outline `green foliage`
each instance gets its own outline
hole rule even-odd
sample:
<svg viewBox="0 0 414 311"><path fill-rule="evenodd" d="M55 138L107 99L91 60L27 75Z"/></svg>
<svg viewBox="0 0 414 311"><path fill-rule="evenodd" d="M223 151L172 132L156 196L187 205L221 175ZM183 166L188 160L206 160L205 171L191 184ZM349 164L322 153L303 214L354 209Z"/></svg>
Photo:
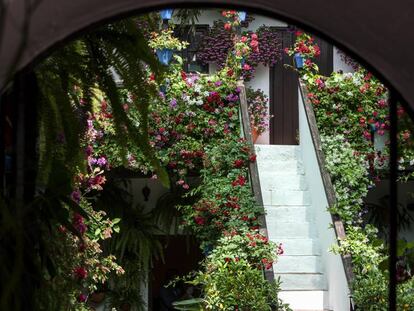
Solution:
<svg viewBox="0 0 414 311"><path fill-rule="evenodd" d="M284 304L277 298L277 294L280 290L280 280L271 283L265 280L261 271L255 268L245 260L224 262L220 261L209 261L207 258L207 270L198 274L195 279L191 283L195 285L202 285L204 293L204 310L258 310L262 311L269 310L290 310L288 306Z"/></svg>
<svg viewBox="0 0 414 311"><path fill-rule="evenodd" d="M343 221L347 224L351 224L356 221L363 221L356 217L361 211L364 199L368 192L368 188L372 183L368 177L368 167L367 163L363 158L355 156L355 152L351 145L342 134L334 136L322 136L321 140L326 162L326 167L329 171L334 188L337 201L335 206L330 207L331 212L340 216Z"/></svg>

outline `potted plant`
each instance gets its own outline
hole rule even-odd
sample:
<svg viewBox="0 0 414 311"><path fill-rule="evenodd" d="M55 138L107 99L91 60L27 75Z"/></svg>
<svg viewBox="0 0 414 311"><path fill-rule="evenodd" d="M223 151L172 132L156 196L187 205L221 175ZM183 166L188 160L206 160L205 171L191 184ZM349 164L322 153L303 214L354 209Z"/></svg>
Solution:
<svg viewBox="0 0 414 311"><path fill-rule="evenodd" d="M251 124L251 131L253 139L255 143L259 136L267 130L269 126L269 120L272 116L269 115L268 110L268 97L264 94L262 90L259 89L255 90L249 87L247 90L247 100L250 118Z"/></svg>
<svg viewBox="0 0 414 311"><path fill-rule="evenodd" d="M294 58L295 63L295 67L298 69L302 69L304 64L303 56L299 53L295 53Z"/></svg>
<svg viewBox="0 0 414 311"><path fill-rule="evenodd" d="M247 15L245 11L240 11L239 10L238 15L240 22L244 22L246 19L246 15Z"/></svg>
<svg viewBox="0 0 414 311"><path fill-rule="evenodd" d="M166 10L161 10L160 12L160 16L162 19L163 20L168 20L172 18L173 13L173 9L164 9Z"/></svg>
<svg viewBox="0 0 414 311"><path fill-rule="evenodd" d="M188 46L188 42L181 41L177 38L173 36L173 29L164 29L159 33L153 32L151 35L152 37L148 45L155 50L158 58L161 63L167 66L171 60L174 50L180 51Z"/></svg>

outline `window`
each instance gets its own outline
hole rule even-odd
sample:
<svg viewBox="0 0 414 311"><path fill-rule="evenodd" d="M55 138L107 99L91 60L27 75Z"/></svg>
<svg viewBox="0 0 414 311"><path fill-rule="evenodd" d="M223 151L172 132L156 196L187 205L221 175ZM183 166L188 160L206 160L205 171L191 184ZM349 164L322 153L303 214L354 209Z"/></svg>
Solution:
<svg viewBox="0 0 414 311"><path fill-rule="evenodd" d="M209 68L208 64L203 64L197 60L197 52L202 39L204 35L208 32L209 26L207 25L196 25L195 31L190 31L189 27L182 28L180 32L176 31L176 36L180 38L180 39L189 43L189 46L183 51L180 54L184 61L184 65L183 67L186 72L194 72L207 73L209 72Z"/></svg>

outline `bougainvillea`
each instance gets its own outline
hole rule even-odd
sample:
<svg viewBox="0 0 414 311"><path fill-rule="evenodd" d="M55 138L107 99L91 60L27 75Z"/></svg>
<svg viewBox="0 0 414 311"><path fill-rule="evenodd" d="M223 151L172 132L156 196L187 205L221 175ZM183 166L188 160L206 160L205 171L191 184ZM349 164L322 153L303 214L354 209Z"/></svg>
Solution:
<svg viewBox="0 0 414 311"><path fill-rule="evenodd" d="M210 63L215 63L221 68L225 63L229 52L233 46L233 39L230 31L225 28L225 23L222 21L215 21L208 34L203 36L199 50L197 53L197 58L205 64ZM245 63L252 67L247 70L251 72L247 77L251 78L255 68L260 64L268 66L272 66L281 60L281 37L279 33L276 29L262 25L264 26L259 27L255 33L259 48L253 50L249 56L245 58ZM250 31L245 31L241 34L246 37L251 37L253 33Z"/></svg>

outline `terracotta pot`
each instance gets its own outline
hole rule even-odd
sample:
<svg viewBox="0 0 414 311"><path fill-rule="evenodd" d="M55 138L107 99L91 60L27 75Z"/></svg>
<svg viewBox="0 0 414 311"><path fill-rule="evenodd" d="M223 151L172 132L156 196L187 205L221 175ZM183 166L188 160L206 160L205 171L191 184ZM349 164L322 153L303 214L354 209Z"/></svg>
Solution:
<svg viewBox="0 0 414 311"><path fill-rule="evenodd" d="M251 133L253 142L254 144L257 140L259 136L259 134L258 134L256 129L252 126L251 129Z"/></svg>

